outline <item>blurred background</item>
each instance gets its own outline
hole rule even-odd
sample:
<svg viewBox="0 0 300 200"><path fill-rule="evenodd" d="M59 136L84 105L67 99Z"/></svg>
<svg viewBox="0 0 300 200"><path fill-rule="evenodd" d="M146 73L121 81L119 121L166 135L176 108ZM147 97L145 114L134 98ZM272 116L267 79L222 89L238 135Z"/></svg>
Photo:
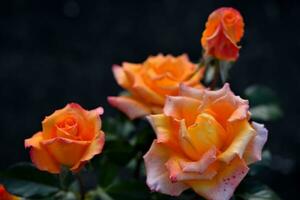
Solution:
<svg viewBox="0 0 300 200"><path fill-rule="evenodd" d="M237 94L242 95L245 88L254 84L266 85L277 93L284 111L284 117L274 122L266 124L269 130L269 138L267 146L273 154L272 167L263 178L283 199L290 199L298 194L300 173L297 169L300 165L300 128L299 123L300 102L300 63L299 59L300 39L300 22L299 18L300 2L295 0L233 1L208 0L204 1L183 1L175 0L153 1L115 1L103 0L99 1L61 0L42 1L32 0L12 0L0 2L0 143L0 170L20 161L29 161L28 151L24 150L23 140L41 129L41 122L45 116L62 107L69 102L77 102L89 110L100 105L105 108L105 116L113 116L116 111L107 105L106 96L116 95L122 90L116 83L111 72L111 66L125 61L141 62L151 55L155 55L159 53L179 55L186 52L193 61L197 62L201 53L200 39L208 15L215 9L221 6L231 6L240 10L244 18L246 26L239 59L230 72L231 87Z"/></svg>

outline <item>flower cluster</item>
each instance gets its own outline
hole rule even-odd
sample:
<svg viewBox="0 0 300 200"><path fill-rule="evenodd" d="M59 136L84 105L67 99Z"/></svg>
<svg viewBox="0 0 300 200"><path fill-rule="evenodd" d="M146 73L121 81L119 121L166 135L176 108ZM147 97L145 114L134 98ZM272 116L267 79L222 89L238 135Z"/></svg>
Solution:
<svg viewBox="0 0 300 200"><path fill-rule="evenodd" d="M249 165L261 159L262 149L267 139L268 132L264 125L251 121L251 115L248 101L236 96L231 90L228 83L223 84L220 89L213 87L209 87L202 82L205 75L207 60L224 61L234 61L239 57L239 48L238 43L244 34L244 23L241 14L233 8L219 8L209 16L201 41L204 51L202 60L199 64L191 62L186 54L178 56L164 55L151 56L142 63L133 63L125 62L120 66L115 64L112 69L116 81L127 93L120 96L112 96L107 98L110 105L120 110L132 120L138 118L145 117L153 127L156 137L148 151L144 156L147 184L151 190L174 196L178 196L189 187L202 197L212 200L229 200L237 187L249 171ZM105 135L101 128L101 122L100 115L104 114L101 107L89 111L74 103L70 103L62 109L56 111L42 121L42 130L25 140L25 147L30 149L31 160L38 169L55 174L61 173L62 167L66 167L74 173L79 172L83 166L96 155L101 153L105 142ZM15 199L0 190L1 199Z"/></svg>

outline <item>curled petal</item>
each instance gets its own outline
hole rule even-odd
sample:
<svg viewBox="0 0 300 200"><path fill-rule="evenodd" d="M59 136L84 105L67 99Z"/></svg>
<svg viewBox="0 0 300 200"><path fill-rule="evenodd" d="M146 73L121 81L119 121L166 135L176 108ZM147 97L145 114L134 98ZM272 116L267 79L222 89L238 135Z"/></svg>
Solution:
<svg viewBox="0 0 300 200"><path fill-rule="evenodd" d="M178 149L179 148L178 139L178 122L174 121L171 117L166 116L162 114L157 114L155 115L151 115L147 116L148 121L149 121L153 128L156 134L158 143L163 143L170 146L172 148Z"/></svg>
<svg viewBox="0 0 300 200"><path fill-rule="evenodd" d="M229 134L233 137L232 141L229 140L229 145L224 152L219 155L218 159L227 163L229 163L237 154L242 159L246 148L251 140L254 136L256 131L252 128L247 120L243 120L243 121L232 124L228 129Z"/></svg>
<svg viewBox="0 0 300 200"><path fill-rule="evenodd" d="M126 88L130 87L130 82L127 77L126 73L124 71L121 66L115 65L112 68L113 74L118 84L124 88Z"/></svg>
<svg viewBox="0 0 300 200"><path fill-rule="evenodd" d="M48 171L56 174L60 172L60 165L51 155L43 145L41 145L41 143L43 139L42 132L38 132L29 139L26 139L25 142L25 146L26 148L30 148L30 156L32 161L38 169L42 170L43 171Z"/></svg>
<svg viewBox="0 0 300 200"><path fill-rule="evenodd" d="M79 171L79 170L84 164L90 160L96 155L101 153L104 145L105 140L105 136L103 132L101 130L100 133L93 139L91 143L87 148L87 149L84 153L79 162L72 167L72 170L75 171Z"/></svg>
<svg viewBox="0 0 300 200"><path fill-rule="evenodd" d="M261 155L263 147L267 140L268 135L268 131L264 126L263 124L258 124L260 123L253 122L252 125L256 132L256 134L252 139L247 147L245 151L244 158L246 160L247 164L250 164L255 162L261 160Z"/></svg>
<svg viewBox="0 0 300 200"><path fill-rule="evenodd" d="M206 180L190 181L189 184L195 191L196 192L207 199L216 200L229 200L232 196L235 189L236 188L247 173L249 169L243 160L242 160L238 157L237 157L231 161L229 165L224 165L223 169L211 180Z"/></svg>
<svg viewBox="0 0 300 200"><path fill-rule="evenodd" d="M47 150L55 159L57 161L61 164L70 167L72 167L78 163L86 151L91 142L87 141L77 141L64 138L57 137L49 140L46 140L42 141L42 144Z"/></svg>
<svg viewBox="0 0 300 200"><path fill-rule="evenodd" d="M202 101L204 93L204 90L203 89L199 89L192 87L190 87L184 84L180 84L179 89L179 95L182 96L194 98L199 100Z"/></svg>
<svg viewBox="0 0 300 200"><path fill-rule="evenodd" d="M172 117L179 120L184 118L188 126L192 124L193 124L194 121L198 113L198 108L200 104L199 100L187 97L177 96L168 96L165 103L164 110L164 114Z"/></svg>
<svg viewBox="0 0 300 200"><path fill-rule="evenodd" d="M213 178L217 173L218 172L214 169L209 169L202 173L192 172L184 172L181 167L180 163L181 163L183 159L174 157L171 157L165 164L169 172L169 177L170 179L173 183L183 181L202 180L209 180Z"/></svg>
<svg viewBox="0 0 300 200"><path fill-rule="evenodd" d="M108 97L108 101L112 106L117 108L121 111L125 113L130 119L134 119L140 117L145 116L151 113L151 110L146 106L130 97L121 96L119 97Z"/></svg>
<svg viewBox="0 0 300 200"><path fill-rule="evenodd" d="M166 147L165 148L163 144L158 144L156 140L154 140L150 149L144 156L145 165L147 177L147 184L152 191L155 191L174 196L176 196L180 195L183 191L187 189L189 187L185 184L180 182L176 183L172 183L170 179L169 178L169 173L165 165L170 156L170 153Z"/></svg>
<svg viewBox="0 0 300 200"><path fill-rule="evenodd" d="M239 54L239 48L224 31L223 25L219 25L214 34L205 40L207 40L207 50L206 54L215 56L216 57L223 60L227 60L234 61L238 58Z"/></svg>
<svg viewBox="0 0 300 200"><path fill-rule="evenodd" d="M217 149L214 147L213 147L207 151L202 157L202 158L195 162L181 160L180 162L180 166L181 166L183 172L189 172L204 173L213 162L216 161Z"/></svg>

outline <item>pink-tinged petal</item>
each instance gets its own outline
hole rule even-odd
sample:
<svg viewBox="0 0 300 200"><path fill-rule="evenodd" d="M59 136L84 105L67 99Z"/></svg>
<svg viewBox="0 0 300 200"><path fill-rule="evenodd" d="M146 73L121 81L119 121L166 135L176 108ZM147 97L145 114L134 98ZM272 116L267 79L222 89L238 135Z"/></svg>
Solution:
<svg viewBox="0 0 300 200"><path fill-rule="evenodd" d="M222 89L215 91L211 91L205 90L205 92L203 102L200 108L201 113L202 112L206 112L213 115L224 127L227 125L227 122L232 122L245 119L248 118L248 111L249 105L247 100L242 100L239 96L235 96L233 92L231 91L228 83L225 83Z"/></svg>
<svg viewBox="0 0 300 200"><path fill-rule="evenodd" d="M207 199L212 200L229 200L232 196L236 188L245 176L249 170L249 169L243 160L242 160L238 157L234 158L229 165L224 165L223 169L211 180L190 181L189 184L194 190L197 193Z"/></svg>
<svg viewBox="0 0 300 200"><path fill-rule="evenodd" d="M140 117L145 116L151 113L151 110L143 104L137 101L132 98L123 96L119 96L121 97L108 97L108 102L109 102L111 106L115 107L127 115L130 119L134 119Z"/></svg>
<svg viewBox="0 0 300 200"><path fill-rule="evenodd" d="M57 137L49 140L45 140L41 142L41 143L53 157L54 159L63 165L65 165L69 167L72 167L78 163L84 154L91 143L90 141L77 141L64 138Z"/></svg>
<svg viewBox="0 0 300 200"><path fill-rule="evenodd" d="M244 158L246 160L247 164L250 164L255 162L261 160L261 155L263 147L267 140L268 136L268 131L264 126L263 124L258 124L260 123L253 122L252 125L256 132L256 135L252 139L247 147L245 151Z"/></svg>
<svg viewBox="0 0 300 200"><path fill-rule="evenodd" d="M199 89L192 87L190 87L184 84L180 84L179 87L179 95L182 96L194 98L202 101L204 93L204 90L203 89Z"/></svg>
<svg viewBox="0 0 300 200"><path fill-rule="evenodd" d="M183 181L202 180L209 180L213 178L217 173L217 171L213 169L206 170L206 171L202 173L192 172L184 172L181 167L180 164L183 160L183 159L175 157L171 157L165 164L169 172L169 176L170 180L174 183ZM184 161L187 162L189 161Z"/></svg>
<svg viewBox="0 0 300 200"><path fill-rule="evenodd" d="M172 118L167 116L163 114L158 114L154 115L151 115L147 116L147 118L154 130L156 134L158 143L163 143L175 149L179 149L178 138L178 130L179 126L178 122L173 120Z"/></svg>
<svg viewBox="0 0 300 200"><path fill-rule="evenodd" d="M247 120L242 120L244 121L234 123L232 124L228 127L228 131L229 135L233 137L232 141L228 139L229 145L225 151L218 156L218 160L228 163L237 155L242 159L246 148L251 140L254 136L256 132L255 131L251 126Z"/></svg>
<svg viewBox="0 0 300 200"><path fill-rule="evenodd" d="M182 169L183 172L195 172L200 174L205 172L212 163L216 161L217 149L214 147L213 147L207 151L202 157L202 158L195 162L180 160L180 165Z"/></svg>
<svg viewBox="0 0 300 200"><path fill-rule="evenodd" d="M46 171L57 174L60 172L60 166L57 161L53 158L43 146L42 144L41 146L41 142L43 139L42 132L38 132L30 138L25 140L25 148L30 148L30 156L32 161L37 168L43 171Z"/></svg>
<svg viewBox="0 0 300 200"><path fill-rule="evenodd" d="M165 165L170 156L170 153L168 149L162 144L158 144L156 140L154 140L150 149L144 156L145 165L147 177L147 184L152 191L155 191L174 196L178 196L179 195L185 190L189 187L188 186L180 182L174 183L173 184L169 178L169 173Z"/></svg>
<svg viewBox="0 0 300 200"><path fill-rule="evenodd" d="M198 113L199 113L198 108L199 107L201 102L199 100L192 98L188 97L176 96L168 96L165 103L164 110L164 114L172 117L179 120L184 119L187 125L187 126L192 125L194 121Z"/></svg>
<svg viewBox="0 0 300 200"><path fill-rule="evenodd" d="M112 68L113 74L117 82L121 87L126 88L130 87L130 85L131 85L129 80L128 79L126 74L121 66L115 65Z"/></svg>
<svg viewBox="0 0 300 200"><path fill-rule="evenodd" d="M105 142L105 136L103 132L101 131L97 134L96 138L93 139L91 144L90 144L85 152L78 163L73 166L72 169L74 171L79 171L79 170L84 164L90 160L96 155L101 153Z"/></svg>

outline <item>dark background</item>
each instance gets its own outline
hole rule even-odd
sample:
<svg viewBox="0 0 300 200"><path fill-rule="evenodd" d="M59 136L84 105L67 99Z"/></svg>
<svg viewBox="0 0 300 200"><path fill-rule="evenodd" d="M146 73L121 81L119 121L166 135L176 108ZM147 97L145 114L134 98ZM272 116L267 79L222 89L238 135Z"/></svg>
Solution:
<svg viewBox="0 0 300 200"><path fill-rule="evenodd" d="M119 64L123 61L140 62L144 60L150 55L154 55L160 52L178 55L187 52L193 61L197 61L201 52L200 37L209 13L221 6L232 6L240 10L246 21L245 34L241 44L240 58L231 71L231 85L236 94L241 94L246 87L253 84L262 84L273 88L278 95L285 113L284 118L276 122L266 124L270 132L267 146L273 153L272 169L268 171L263 179L285 199L290 199L298 194L300 186L298 167L300 163L299 155L300 135L299 117L300 107L299 51L300 47L300 1L281 0L231 1L207 0L183 1L174 0L156 1L116 1L100 0L96 1L54 0L33 1L27 0L2 0L0 4L0 149L0 170L16 162L29 160L28 151L24 151L23 140L41 129L41 122L45 116L69 102L78 102L88 109L101 105L105 108L105 116L112 116L116 111L109 107L106 101L106 96L119 94L120 89L115 82L111 70L112 64Z"/></svg>

